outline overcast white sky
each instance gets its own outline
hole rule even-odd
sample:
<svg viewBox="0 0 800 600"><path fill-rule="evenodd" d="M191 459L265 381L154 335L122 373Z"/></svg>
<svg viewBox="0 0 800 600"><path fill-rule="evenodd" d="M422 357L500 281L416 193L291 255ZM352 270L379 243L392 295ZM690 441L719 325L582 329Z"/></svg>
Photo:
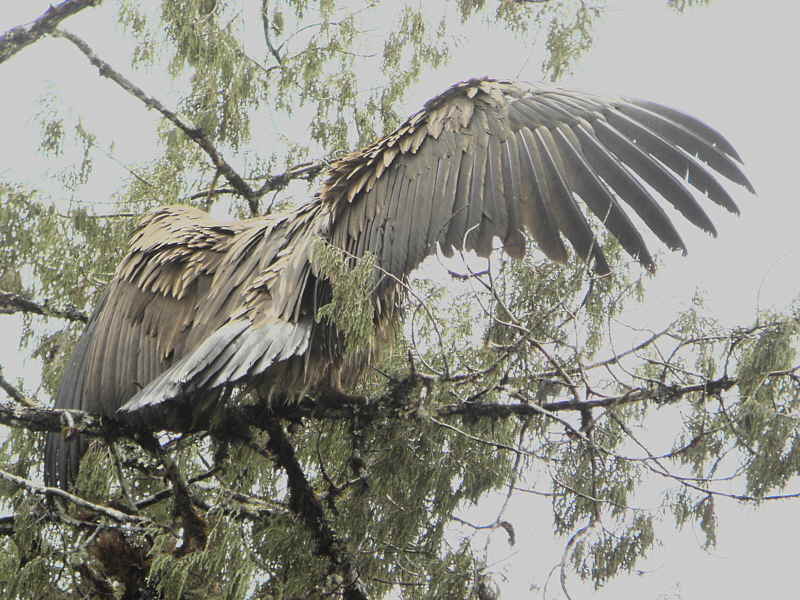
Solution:
<svg viewBox="0 0 800 600"><path fill-rule="evenodd" d="M648 287L648 302L625 315L631 324L655 328L671 320L699 287L706 291L710 308L728 324L752 322L757 308L784 307L800 292L797 275L799 213L796 186L800 118L797 65L800 49L797 28L800 7L795 1L720 0L680 17L666 7L666 0L609 0L610 7L596 30L594 47L561 85L648 98L680 108L709 122L735 143L759 194L736 193L743 215L738 218L710 209L721 236L711 241L704 234L681 228L690 256L670 255ZM719 546L711 552L701 550L703 536L690 527L675 535L664 529L664 546L639 565L646 573L619 578L597 593L575 581L569 583L574 598L744 598L761 595L796 596L795 574L798 504L786 501L754 509L721 500ZM91 113L91 126L116 132L118 155L124 160L140 160L153 140L138 133L147 130L154 117L110 82L100 80L84 59L65 42L48 39L0 66L3 88L0 128L6 143L0 147L0 178L37 179L43 167L24 146L24 137L30 135L35 101L50 85L78 112ZM528 592L531 585L542 585L551 566L558 561L565 540L553 539L548 503L518 496L507 516L517 529L518 547L508 549L503 532L493 535L491 547L495 571L505 576L504 598L541 597L540 592ZM453 81L483 74L537 80L541 61L537 47L486 34L476 27L475 36L453 53L455 59L444 69L427 75L411 91L406 107L409 113ZM0 359L8 377L36 371L16 356L17 329L12 318L0 320L3 336ZM0 2L0 31L38 15L48 2ZM91 42L113 36L113 31L98 28L98 8L65 23ZM113 56L110 44L103 53L112 63L123 66L122 55ZM547 598L563 598L554 579Z"/></svg>

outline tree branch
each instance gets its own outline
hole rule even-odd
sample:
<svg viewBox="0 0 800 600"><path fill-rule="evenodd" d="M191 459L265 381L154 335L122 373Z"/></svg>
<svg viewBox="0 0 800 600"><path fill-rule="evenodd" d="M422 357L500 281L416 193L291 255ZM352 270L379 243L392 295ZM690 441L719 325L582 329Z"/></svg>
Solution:
<svg viewBox="0 0 800 600"><path fill-rule="evenodd" d="M277 48L273 44L271 40L270 30L271 28L269 13L269 0L262 0L261 14L263 31L267 47L272 55L275 59L278 66L283 66L283 60Z"/></svg>
<svg viewBox="0 0 800 600"><path fill-rule="evenodd" d="M281 511L274 506L269 506L258 498L232 493L230 497L240 503L233 508L223 508L224 513L231 515L235 518L242 518L252 521L261 523L280 514L289 515L288 511ZM142 499L134 504L135 514L144 509L159 503L174 496L174 490L171 486ZM8 515L0 518L0 535L13 535L15 531L15 515ZM213 508L196 495L191 496L192 503L206 511ZM216 470L212 470L191 478L187 483L192 484L206 479L212 476ZM73 525L77 524L71 521L64 521L63 517L53 513L49 515L42 515L41 518L53 521L61 521Z"/></svg>
<svg viewBox="0 0 800 600"><path fill-rule="evenodd" d="M53 409L30 407L23 407L8 403L0 403L0 424L12 427L25 428L32 431L62 432L66 422L74 432L96 437L107 436L117 430L117 437L121 429L108 419L79 410Z"/></svg>
<svg viewBox="0 0 800 600"><path fill-rule="evenodd" d="M269 436L268 448L274 460L287 474L290 497L290 507L305 523L312 533L317 542L317 549L320 554L329 558L333 570L338 572L343 578L344 600L367 600L349 554L337 537L326 517L321 503L310 484L296 456L294 448L285 433L281 424L273 418L265 422L265 428Z"/></svg>
<svg viewBox="0 0 800 600"><path fill-rule="evenodd" d="M197 192L181 198L183 202L205 198L206 199L228 194L239 194L236 189L228 187L218 188L211 189L211 188Z"/></svg>
<svg viewBox="0 0 800 600"><path fill-rule="evenodd" d="M74 321L88 322L88 316L72 305L68 305L63 309L57 309L52 307L49 300L45 300L44 304L40 304L26 298L19 294L0 290L0 314L14 314L18 312L36 314L44 316L51 316Z"/></svg>
<svg viewBox="0 0 800 600"><path fill-rule="evenodd" d="M106 516L119 523L132 523L141 525L151 523L150 519L136 515L130 515L115 509L105 506L93 503L59 488L49 487L44 486L0 469L0 479L4 480L26 489L30 492L36 494L54 497L59 497L81 507Z"/></svg>
<svg viewBox="0 0 800 600"><path fill-rule="evenodd" d="M2 372L2 366L0 366L0 388L4 390L15 402L25 407L32 408L36 408L37 406L36 402L26 397L23 393L4 378Z"/></svg>
<svg viewBox="0 0 800 600"><path fill-rule="evenodd" d="M184 532L183 544L177 550L179 556L205 549L208 535L206 523L200 515L196 512L187 483L174 459L165 451L154 435L143 436L143 446L157 457L164 467L167 478L172 485L172 492L174 496L174 514L180 517Z"/></svg>
<svg viewBox="0 0 800 600"><path fill-rule="evenodd" d="M317 160L298 164L279 174L267 176L263 185L257 190L256 194L260 196L272 191L282 190L288 185L290 181L297 179L303 179L310 181L329 165L327 160Z"/></svg>
<svg viewBox="0 0 800 600"><path fill-rule="evenodd" d="M273 405L269 418L265 413L262 405L227 406L219 408L226 413L220 417L222 422L254 424L267 430L274 418L292 420L307 418L325 420L350 419L355 413L366 422L413 403L408 398L408 393L415 388L410 380L401 380L386 394L373 398L345 394L332 390L322 391L314 397L306 397L298 402ZM475 402L444 405L430 411L437 418L460 416L475 418L503 419L513 416L529 416L543 415L542 410L554 413L568 411L582 412L594 408L604 408L648 400L654 400L664 403L673 402L690 393L701 392L712 395L729 389L737 384L737 379L723 377L700 384L654 389L639 388L621 395L581 401L567 400L534 405L520 394L521 403L489 403ZM0 425L26 428L33 431L63 431L65 421L71 431L92 436L118 437L132 435L133 431L110 419L75 410L23 407L7 403L0 403ZM767 376L782 376L784 372L773 372ZM162 424L162 428L170 429L169 424Z"/></svg>
<svg viewBox="0 0 800 600"><path fill-rule="evenodd" d="M0 517L0 536L14 535L15 531L15 517L12 515L7 515L9 516Z"/></svg>
<svg viewBox="0 0 800 600"><path fill-rule="evenodd" d="M51 6L32 22L12 28L0 35L0 64L24 48L51 32L65 19L86 8L99 5L102 0L66 0L55 6Z"/></svg>
<svg viewBox="0 0 800 600"><path fill-rule="evenodd" d="M542 414L542 409L551 412L575 411L580 412L595 408L604 408L648 400L654 400L664 403L673 402L691 393L702 392L712 395L729 389L737 384L737 380L724 376L718 379L699 384L684 386L665 386L655 389L639 388L618 396L609 396L592 400L565 400L535 405L526 401L519 403L465 403L449 405L435 411L440 417L458 415L499 419L513 415L528 416ZM525 399L524 395L519 395L519 399Z"/></svg>
<svg viewBox="0 0 800 600"><path fill-rule="evenodd" d="M289 168L284 172L274 175L267 175L255 179L265 181L255 192L256 197L261 197L270 192L279 191L286 188L291 181L298 179L310 181L329 165L327 160L322 159L320 160L310 161L298 164ZM212 188L200 191L184 197L183 200L191 200L227 194L236 194L240 192L234 188L226 187L221 188Z"/></svg>
<svg viewBox="0 0 800 600"><path fill-rule="evenodd" d="M160 101L146 93L140 88L127 79L106 62L99 58L88 44L76 35L66 31L60 29L53 31L53 35L66 39L74 44L88 59L91 64L97 67L101 76L109 78L148 107L155 109L182 131L206 153L217 170L222 173L233 188L248 201L252 212L257 213L258 201L258 195L221 155L210 141L200 129L195 127L176 113L166 108Z"/></svg>

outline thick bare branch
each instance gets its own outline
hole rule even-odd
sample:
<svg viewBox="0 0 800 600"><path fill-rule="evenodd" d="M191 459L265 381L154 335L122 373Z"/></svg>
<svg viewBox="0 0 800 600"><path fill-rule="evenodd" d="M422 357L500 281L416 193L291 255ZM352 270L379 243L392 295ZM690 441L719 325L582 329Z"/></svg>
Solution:
<svg viewBox="0 0 800 600"><path fill-rule="evenodd" d="M248 201L252 212L257 213L258 195L221 155L215 147L200 129L187 122L183 117L165 107L160 101L145 92L126 78L98 56L86 42L76 35L66 31L59 29L53 31L53 35L64 38L71 42L87 57L91 64L98 68L100 75L109 78L148 107L155 109L182 131L206 153L217 170L222 173L233 188Z"/></svg>
<svg viewBox="0 0 800 600"><path fill-rule="evenodd" d="M73 306L69 305L62 309L58 309L51 306L48 299L43 303L38 303L28 299L19 294L4 291L0 290L0 314L31 313L46 316L51 316L75 321L88 322L88 316Z"/></svg>
<svg viewBox="0 0 800 600"><path fill-rule="evenodd" d="M50 7L32 22L15 27L0 35L0 64L24 48L50 33L65 19L86 8L99 5L102 0L66 0L58 4Z"/></svg>

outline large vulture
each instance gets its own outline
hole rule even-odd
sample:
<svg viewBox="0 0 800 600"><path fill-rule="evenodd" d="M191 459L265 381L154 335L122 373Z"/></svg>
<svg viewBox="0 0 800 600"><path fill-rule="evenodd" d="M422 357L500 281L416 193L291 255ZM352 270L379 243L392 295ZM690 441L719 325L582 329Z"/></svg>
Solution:
<svg viewBox="0 0 800 600"><path fill-rule="evenodd" d="M600 98L586 93L491 79L475 79L452 85L385 138L331 163L318 197L294 211L240 221L221 221L196 208L170 205L144 217L71 359L54 406L113 416L158 430L174 414L207 410L227 387L245 383L285 395L355 374L365 365L344 364L333 327L315 322L315 310L330 295L330 286L313 262L313 249L320 238L358 258L372 252L377 264L373 293L377 326L391 316L396 304L396 285L439 246L446 254L463 247L487 257L496 238L513 257L524 254L526 232L550 259L561 262L569 258L565 242L603 274L609 267L583 211L585 205L633 257L650 269L654 261L626 210L632 210L668 248L686 251L683 242L662 206L664 199L693 224L713 234L714 226L688 187L693 186L712 201L736 213L737 207L711 169L752 191L735 150L718 132L685 113L647 101ZM88 442L51 433L46 444L45 481L50 485L69 485Z"/></svg>

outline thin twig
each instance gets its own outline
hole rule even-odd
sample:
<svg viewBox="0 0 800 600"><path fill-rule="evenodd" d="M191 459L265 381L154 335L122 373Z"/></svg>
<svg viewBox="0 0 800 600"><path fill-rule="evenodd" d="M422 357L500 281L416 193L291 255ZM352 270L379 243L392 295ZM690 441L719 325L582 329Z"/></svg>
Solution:
<svg viewBox="0 0 800 600"><path fill-rule="evenodd" d="M429 417L432 422L441 427L450 430L471 440L500 450L510 451L518 455L521 454L528 454L528 452L510 445L481 438L468 433L459 428L441 421L433 417Z"/></svg>

